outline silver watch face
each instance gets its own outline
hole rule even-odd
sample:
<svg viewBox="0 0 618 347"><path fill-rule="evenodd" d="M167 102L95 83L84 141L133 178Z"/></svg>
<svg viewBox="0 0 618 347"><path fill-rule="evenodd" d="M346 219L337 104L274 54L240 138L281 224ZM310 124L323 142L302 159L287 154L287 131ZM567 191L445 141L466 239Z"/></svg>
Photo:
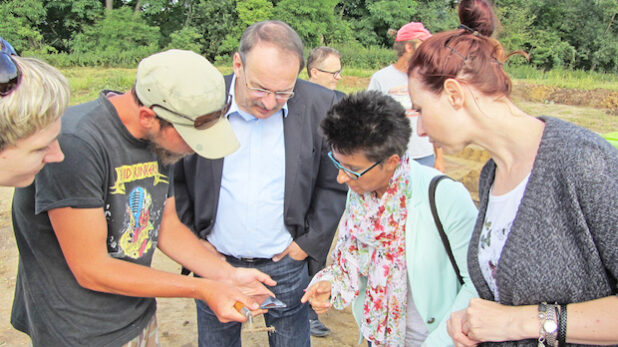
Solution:
<svg viewBox="0 0 618 347"><path fill-rule="evenodd" d="M546 320L543 325L543 328L546 333L553 333L557 328L557 324L555 321L551 320Z"/></svg>

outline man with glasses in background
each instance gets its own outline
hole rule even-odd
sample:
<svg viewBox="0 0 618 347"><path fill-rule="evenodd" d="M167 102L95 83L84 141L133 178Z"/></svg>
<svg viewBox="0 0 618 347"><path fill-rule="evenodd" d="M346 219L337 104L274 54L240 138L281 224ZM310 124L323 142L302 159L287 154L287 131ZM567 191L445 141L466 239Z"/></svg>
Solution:
<svg viewBox="0 0 618 347"><path fill-rule="evenodd" d="M291 347L310 345L308 307L299 301L308 282L308 271L314 273L323 266L345 203L347 189L336 181L337 171L328 158L329 149L318 131L319 123L336 100L335 92L297 78L304 65L303 45L297 33L285 23L278 21L266 21L253 24L245 30L233 59L234 74L225 78L232 101L227 117L240 143L240 149L223 159L213 160L193 156L186 158L175 167L175 187L177 207L181 220L197 234L211 250L235 266L254 267L270 275L279 284L271 289L287 307L271 308L265 315L266 325L275 327L275 332L268 335L270 346ZM240 346L240 323L222 324L216 319L207 303L197 300L199 346Z"/></svg>
<svg viewBox="0 0 618 347"><path fill-rule="evenodd" d="M313 49L310 53L307 59L307 73L309 77L309 81L315 83L332 90L336 93L338 100L344 97L346 94L335 89L338 83L342 78L341 73L342 69L339 51L333 48L322 46ZM309 306L309 313L310 332L312 336L323 337L330 335L331 330L323 324L311 306ZM310 273L311 276L316 273Z"/></svg>
<svg viewBox="0 0 618 347"><path fill-rule="evenodd" d="M9 43L0 37L0 186L24 187L32 183L36 174L48 163L62 161L64 157L57 140L61 125L60 118L68 104L70 92L68 82L57 69L37 59L20 57Z"/></svg>
<svg viewBox="0 0 618 347"><path fill-rule="evenodd" d="M270 285L276 284L268 276L254 269L234 268L206 250L192 232L179 221L175 209L171 164L192 152L211 158L219 158L234 151L238 143L228 122L222 117L229 107L223 76L202 56L189 51L169 50L143 59L138 66L135 85L129 93L103 91L97 100L68 108L62 119L62 131L58 139L66 156L64 162L47 165L30 186L15 190L13 205L13 226L20 253L18 273L11 322L15 328L29 335L34 346L158 346L155 297L190 297L207 301L222 321L244 321L248 319L233 307L238 302L256 311L259 305L253 298L240 292L271 294L260 282ZM204 277L196 279L149 268L157 246L164 254Z"/></svg>
<svg viewBox="0 0 618 347"><path fill-rule="evenodd" d="M342 78L341 74L342 70L340 53L335 49L324 46L315 48L311 51L307 59L307 72L309 81L323 86L334 91L336 88L338 83Z"/></svg>

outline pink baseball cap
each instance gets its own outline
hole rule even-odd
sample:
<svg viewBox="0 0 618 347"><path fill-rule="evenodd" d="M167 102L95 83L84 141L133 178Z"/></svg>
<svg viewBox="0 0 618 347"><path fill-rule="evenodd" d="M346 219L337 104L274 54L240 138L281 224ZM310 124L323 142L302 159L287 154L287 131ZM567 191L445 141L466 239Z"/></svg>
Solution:
<svg viewBox="0 0 618 347"><path fill-rule="evenodd" d="M422 23L418 22L411 22L398 29L395 41L397 42L408 41L416 39L424 40L431 36L431 33L426 29Z"/></svg>

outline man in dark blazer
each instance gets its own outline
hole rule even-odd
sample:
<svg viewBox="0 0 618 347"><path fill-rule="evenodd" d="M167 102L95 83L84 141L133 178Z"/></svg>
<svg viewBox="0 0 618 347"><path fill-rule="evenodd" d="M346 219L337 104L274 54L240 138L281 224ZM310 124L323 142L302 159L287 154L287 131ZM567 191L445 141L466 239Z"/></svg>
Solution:
<svg viewBox="0 0 618 347"><path fill-rule="evenodd" d="M319 122L337 99L332 91L299 79L298 75L304 65L302 42L295 31L283 22L266 21L253 24L244 32L233 60L234 74L225 78L232 104L227 116L241 144L240 149L224 159L211 160L196 156L186 158L176 166L175 175L176 206L181 220L203 240L206 247L219 254L234 266L254 267L270 275L279 284L271 289L287 307L270 309L265 315L266 325L275 327L276 332L269 335L270 346L310 346L307 306L299 303L309 279L307 273L314 273L323 266L345 203L347 188L336 181L337 171L328 158L329 148L318 131ZM203 301L197 301L199 346L240 346L240 324L220 323Z"/></svg>

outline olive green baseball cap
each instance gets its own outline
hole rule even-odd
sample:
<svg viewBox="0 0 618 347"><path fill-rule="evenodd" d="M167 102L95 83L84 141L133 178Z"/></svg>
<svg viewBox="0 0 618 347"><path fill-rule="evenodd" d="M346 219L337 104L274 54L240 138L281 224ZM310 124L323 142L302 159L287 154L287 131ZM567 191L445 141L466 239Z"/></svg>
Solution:
<svg viewBox="0 0 618 347"><path fill-rule="evenodd" d="M170 122L183 139L198 155L211 159L221 158L235 151L240 145L225 115L231 101L226 92L225 82L221 73L204 57L191 51L181 50L169 50L154 54L142 60L138 65L135 88L138 99L147 107L151 108L157 116Z"/></svg>

